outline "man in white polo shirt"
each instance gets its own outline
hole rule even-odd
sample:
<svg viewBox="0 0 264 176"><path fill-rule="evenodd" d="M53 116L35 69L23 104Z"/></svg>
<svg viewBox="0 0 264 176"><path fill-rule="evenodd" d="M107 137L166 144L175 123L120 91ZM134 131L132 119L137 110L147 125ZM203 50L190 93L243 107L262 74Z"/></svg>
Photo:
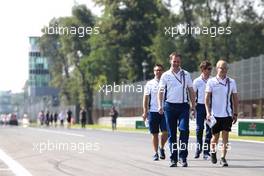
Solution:
<svg viewBox="0 0 264 176"><path fill-rule="evenodd" d="M213 164L217 164L216 150L221 130L222 132L222 142L223 144L222 149L222 153L220 163L223 167L227 167L228 165L225 157L227 152L229 132L231 131L232 123L235 124L237 120L238 106L238 100L237 89L235 80L228 77L227 76L228 64L223 60L219 60L216 65L217 73L216 77L209 79L206 85L206 91L205 102L207 115L207 119L210 120L213 116L216 120L216 124L212 128L211 152L211 161Z"/></svg>
<svg viewBox="0 0 264 176"><path fill-rule="evenodd" d="M192 81L190 74L186 71L181 68L181 55L175 52L170 55L170 60L171 68L162 75L159 85L158 100L159 113L163 114L164 111L167 126L168 134L168 138L170 150L171 154L170 159L171 160L170 167L176 167L178 160L178 149L179 151L179 163L184 167L188 167L187 161L188 151L189 129L189 112L190 108L189 103L189 97L191 100L191 109L194 111L195 102ZM179 128L180 133L179 140L179 144L177 141L177 128ZM164 101L164 108L163 105L163 100Z"/></svg>
<svg viewBox="0 0 264 176"><path fill-rule="evenodd" d="M194 159L195 158L199 158L202 151L203 153L203 157L205 160L209 159L210 153L210 141L212 136L211 132L211 128L206 124L206 135L203 144L203 139L204 125L206 117L206 112L204 100L205 96L205 92L206 84L210 76L212 68L211 63L208 61L202 61L200 65L201 75L193 81L193 88L196 95L196 145L197 143L195 155Z"/></svg>
<svg viewBox="0 0 264 176"><path fill-rule="evenodd" d="M153 148L155 153L152 160L156 161L160 159L165 159L165 152L164 147L167 140L167 134L166 123L165 118L163 114L159 114L158 110L157 99L158 86L160 79L161 76L163 72L163 66L157 63L154 67L154 73L155 77L146 83L143 99L143 115L142 115L144 122L148 117L149 129L149 130L152 135L152 140ZM159 129L161 131L160 150L159 148L160 157L158 153L159 143Z"/></svg>

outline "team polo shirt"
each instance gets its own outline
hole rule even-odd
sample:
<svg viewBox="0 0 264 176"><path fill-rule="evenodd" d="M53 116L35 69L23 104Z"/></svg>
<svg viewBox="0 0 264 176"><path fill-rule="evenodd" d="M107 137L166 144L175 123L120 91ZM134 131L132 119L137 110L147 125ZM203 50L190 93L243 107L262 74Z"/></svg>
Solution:
<svg viewBox="0 0 264 176"><path fill-rule="evenodd" d="M159 80L158 80L154 78L154 79L151 80L147 82L146 87L145 85L144 95L149 95L149 111L152 112L158 112L158 105L157 96L158 90Z"/></svg>
<svg viewBox="0 0 264 176"><path fill-rule="evenodd" d="M212 97L211 101L212 105L211 110L211 114L216 117L225 117L232 116L232 112L231 103L232 105L231 98L231 94L233 93L237 93L237 88L235 80L234 80L230 78L226 78L222 80L222 79L218 77L214 77L210 79L209 79L206 85L206 92L208 92L212 93ZM226 80L228 79L229 81ZM229 88L229 92L228 90Z"/></svg>
<svg viewBox="0 0 264 176"><path fill-rule="evenodd" d="M171 103L184 103L188 102L188 97L187 88L193 87L192 80L190 74L186 71L182 69L176 73L173 72L172 69L170 69L162 74L159 84L159 89L164 90L165 101Z"/></svg>
<svg viewBox="0 0 264 176"><path fill-rule="evenodd" d="M193 83L193 88L195 93L196 91L196 102L200 104L205 104L205 92L206 84L208 80L203 79L202 76L200 76L194 80Z"/></svg>

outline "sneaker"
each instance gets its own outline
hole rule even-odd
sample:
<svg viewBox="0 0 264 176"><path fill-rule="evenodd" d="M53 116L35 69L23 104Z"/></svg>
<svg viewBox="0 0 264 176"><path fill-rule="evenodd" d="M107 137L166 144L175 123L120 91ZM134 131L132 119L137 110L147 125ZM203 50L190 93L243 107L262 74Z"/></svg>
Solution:
<svg viewBox="0 0 264 176"><path fill-rule="evenodd" d="M196 152L194 158L197 159L200 157L200 153L198 152Z"/></svg>
<svg viewBox="0 0 264 176"><path fill-rule="evenodd" d="M180 163L182 167L188 167L188 163L187 163L186 159L180 159L179 162Z"/></svg>
<svg viewBox="0 0 264 176"><path fill-rule="evenodd" d="M210 154L204 154L203 159L205 160L209 160L210 156Z"/></svg>
<svg viewBox="0 0 264 176"><path fill-rule="evenodd" d="M218 163L217 162L216 152L212 153L211 154L211 162L214 164Z"/></svg>
<svg viewBox="0 0 264 176"><path fill-rule="evenodd" d="M222 157L220 161L220 165L223 167L228 167L228 164L225 158Z"/></svg>
<svg viewBox="0 0 264 176"><path fill-rule="evenodd" d="M159 156L157 152L153 157L154 162L155 161L158 161L159 160Z"/></svg>
<svg viewBox="0 0 264 176"><path fill-rule="evenodd" d="M166 158L165 154L165 150L161 148L160 148L159 152L160 150L160 159L164 159L163 160Z"/></svg>
<svg viewBox="0 0 264 176"><path fill-rule="evenodd" d="M177 162L175 160L171 160L170 167L177 167Z"/></svg>

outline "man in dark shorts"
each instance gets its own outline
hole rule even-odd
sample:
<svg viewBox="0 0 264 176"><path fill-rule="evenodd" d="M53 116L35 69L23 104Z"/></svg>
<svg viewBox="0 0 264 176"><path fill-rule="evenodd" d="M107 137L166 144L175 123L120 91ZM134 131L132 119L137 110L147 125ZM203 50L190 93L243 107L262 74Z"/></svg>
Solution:
<svg viewBox="0 0 264 176"><path fill-rule="evenodd" d="M165 153L164 146L167 140L167 135L166 120L164 116L164 114L159 114L158 109L158 104L157 98L158 86L160 79L161 76L163 72L163 66L157 63L154 67L154 73L155 77L152 80L148 81L145 87L143 99L143 113L142 117L145 122L147 118L148 120L149 126L149 130L152 135L152 141L154 152L153 160L156 161L160 159L165 159ZM159 147L159 129L161 132L160 149ZM158 152L158 147L159 149L159 155Z"/></svg>
<svg viewBox="0 0 264 176"><path fill-rule="evenodd" d="M207 120L211 121L212 115L216 120L216 124L212 128L211 151L211 162L216 165L217 161L216 148L217 147L220 134L222 131L222 142L223 144L222 149L222 153L220 163L224 168L228 166L226 159L225 159L228 147L228 142L229 132L231 131L232 123L235 124L237 120L238 106L238 100L237 89L235 80L228 77L227 76L228 64L223 60L219 60L216 65L217 73L216 77L209 79L206 85L206 90L205 101L207 116Z"/></svg>

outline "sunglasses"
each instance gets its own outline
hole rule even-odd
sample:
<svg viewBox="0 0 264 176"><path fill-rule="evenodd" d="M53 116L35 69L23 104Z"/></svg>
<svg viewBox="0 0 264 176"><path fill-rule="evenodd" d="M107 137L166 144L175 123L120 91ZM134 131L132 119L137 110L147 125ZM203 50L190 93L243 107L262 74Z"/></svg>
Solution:
<svg viewBox="0 0 264 176"><path fill-rule="evenodd" d="M153 70L156 71L162 71L164 70L158 69Z"/></svg>

